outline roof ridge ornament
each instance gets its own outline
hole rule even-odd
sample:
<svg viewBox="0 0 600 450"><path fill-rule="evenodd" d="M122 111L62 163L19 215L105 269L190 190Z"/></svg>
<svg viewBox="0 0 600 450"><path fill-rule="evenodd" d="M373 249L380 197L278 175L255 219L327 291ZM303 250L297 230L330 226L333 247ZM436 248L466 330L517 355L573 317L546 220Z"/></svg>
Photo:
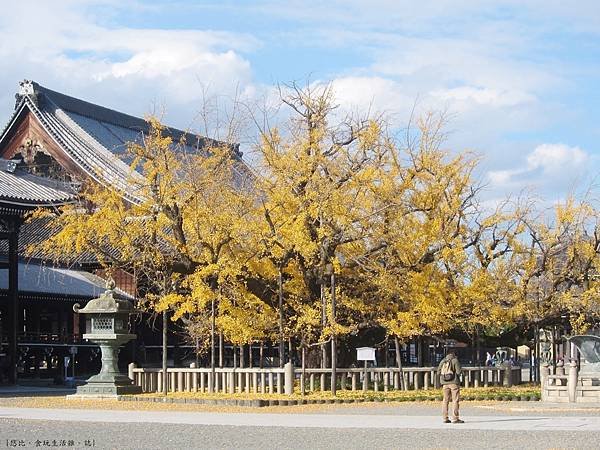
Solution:
<svg viewBox="0 0 600 450"><path fill-rule="evenodd" d="M116 285L115 281L112 277L110 275L106 281L106 294L113 293L113 292L115 289Z"/></svg>
<svg viewBox="0 0 600 450"><path fill-rule="evenodd" d="M16 99L16 107L19 105L23 97L29 97L33 101L36 106L38 106L38 94L36 91L36 83L32 80L25 80L19 82L19 90L15 97Z"/></svg>
<svg viewBox="0 0 600 450"><path fill-rule="evenodd" d="M35 95L34 82L31 80L24 80L19 83L19 95L24 96L29 95Z"/></svg>

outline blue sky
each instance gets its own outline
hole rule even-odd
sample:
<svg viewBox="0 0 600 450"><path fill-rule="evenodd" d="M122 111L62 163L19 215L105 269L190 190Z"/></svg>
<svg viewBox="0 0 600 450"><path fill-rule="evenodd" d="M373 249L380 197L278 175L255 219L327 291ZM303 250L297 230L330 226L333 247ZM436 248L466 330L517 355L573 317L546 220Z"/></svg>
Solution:
<svg viewBox="0 0 600 450"><path fill-rule="evenodd" d="M324 1L173 1L55 0L51 2L25 1L2 7L0 52L4 66L0 74L0 116L4 121L10 114L18 81L27 77L51 88L136 115L164 109L166 123L183 128L198 128L197 119L203 92L230 97L236 90L249 101L273 95L275 84L293 81L321 83L331 82L341 108L380 111L392 116L397 126L403 128L416 101L417 111L446 110L452 115L447 146L453 150L472 150L483 156L478 175L486 185L489 200L530 189L550 202L565 196L570 189L586 187L600 172L600 77L600 3L593 1L518 0Z"/></svg>

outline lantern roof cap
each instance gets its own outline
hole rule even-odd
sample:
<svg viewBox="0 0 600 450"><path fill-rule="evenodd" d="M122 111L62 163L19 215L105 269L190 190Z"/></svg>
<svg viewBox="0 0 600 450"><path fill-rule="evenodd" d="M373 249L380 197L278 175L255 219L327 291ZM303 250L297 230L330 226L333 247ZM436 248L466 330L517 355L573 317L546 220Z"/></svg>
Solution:
<svg viewBox="0 0 600 450"><path fill-rule="evenodd" d="M130 313L134 312L133 306L129 301L116 299L114 297L115 284L114 280L109 279L106 286L107 290L97 298L89 301L84 308L80 309L80 305L78 304L73 305L73 310L78 313L90 314L89 313L95 314L106 313Z"/></svg>

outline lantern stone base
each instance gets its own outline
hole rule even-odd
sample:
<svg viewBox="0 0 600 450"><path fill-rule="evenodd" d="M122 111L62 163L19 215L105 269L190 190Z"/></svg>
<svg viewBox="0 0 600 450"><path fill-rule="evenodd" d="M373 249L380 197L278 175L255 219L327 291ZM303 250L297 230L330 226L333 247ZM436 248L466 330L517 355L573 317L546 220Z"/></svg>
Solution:
<svg viewBox="0 0 600 450"><path fill-rule="evenodd" d="M107 397L115 398L120 395L127 395L140 394L142 391L140 386L136 386L132 384L126 385L120 385L109 383L98 383L92 382L78 387L75 394L68 397L73 398Z"/></svg>
<svg viewBox="0 0 600 450"><path fill-rule="evenodd" d="M132 380L126 375L120 372L118 368L118 354L121 345L135 337L135 335L129 334L84 334L84 338L89 339L98 344L101 350L102 367L99 373L89 378L85 384L77 387L76 394L70 398L115 398L120 395L140 394L142 391L141 387L134 385Z"/></svg>

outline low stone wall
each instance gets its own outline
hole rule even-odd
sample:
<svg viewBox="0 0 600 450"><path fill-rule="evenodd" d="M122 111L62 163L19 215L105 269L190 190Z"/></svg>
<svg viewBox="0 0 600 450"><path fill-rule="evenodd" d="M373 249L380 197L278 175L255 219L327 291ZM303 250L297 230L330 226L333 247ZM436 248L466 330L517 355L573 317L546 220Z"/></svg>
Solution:
<svg viewBox="0 0 600 450"><path fill-rule="evenodd" d="M600 374L586 373L585 372L579 373L575 362L571 362L566 368L561 363L554 368L545 363L540 369L542 401L553 403L600 403Z"/></svg>

